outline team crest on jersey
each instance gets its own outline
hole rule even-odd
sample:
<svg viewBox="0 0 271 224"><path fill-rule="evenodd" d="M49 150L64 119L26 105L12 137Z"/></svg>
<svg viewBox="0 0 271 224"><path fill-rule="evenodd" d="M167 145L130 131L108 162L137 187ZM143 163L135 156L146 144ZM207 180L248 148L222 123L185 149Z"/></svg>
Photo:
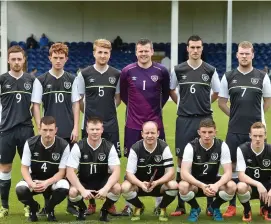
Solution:
<svg viewBox="0 0 271 224"><path fill-rule="evenodd" d="M214 162L215 161L218 159L218 153L213 153L211 154L211 158Z"/></svg>
<svg viewBox="0 0 271 224"><path fill-rule="evenodd" d="M157 82L158 80L158 76L157 75L153 75L152 74L151 79L153 82Z"/></svg>
<svg viewBox="0 0 271 224"><path fill-rule="evenodd" d="M65 81L64 84L64 88L66 89L70 89L71 87L71 82L69 82Z"/></svg>
<svg viewBox="0 0 271 224"><path fill-rule="evenodd" d="M270 166L271 162L269 159L264 159L263 162L263 166L268 167Z"/></svg>
<svg viewBox="0 0 271 224"><path fill-rule="evenodd" d="M251 82L253 85L257 85L259 81L259 79L257 78L251 78Z"/></svg>
<svg viewBox="0 0 271 224"><path fill-rule="evenodd" d="M98 156L98 160L103 161L105 160L106 156L104 153L99 153Z"/></svg>
<svg viewBox="0 0 271 224"><path fill-rule="evenodd" d="M60 154L58 153L52 153L52 158L55 162L56 161L60 158Z"/></svg>
<svg viewBox="0 0 271 224"><path fill-rule="evenodd" d="M206 82L207 81L209 80L209 75L205 74L202 74L202 80Z"/></svg>
<svg viewBox="0 0 271 224"><path fill-rule="evenodd" d="M109 77L109 81L111 84L115 84L116 80L116 78L114 77Z"/></svg>
<svg viewBox="0 0 271 224"><path fill-rule="evenodd" d="M155 155L154 158L155 162L159 163L160 161L161 163L162 157L161 155L160 155Z"/></svg>
<svg viewBox="0 0 271 224"><path fill-rule="evenodd" d="M31 83L27 82L23 84L25 85L24 86L25 90L30 90L31 88Z"/></svg>

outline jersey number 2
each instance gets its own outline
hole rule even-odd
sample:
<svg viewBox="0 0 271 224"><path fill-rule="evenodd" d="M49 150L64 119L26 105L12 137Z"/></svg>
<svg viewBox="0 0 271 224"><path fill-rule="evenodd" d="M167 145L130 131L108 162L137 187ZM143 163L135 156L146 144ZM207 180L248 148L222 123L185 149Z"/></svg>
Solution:
<svg viewBox="0 0 271 224"><path fill-rule="evenodd" d="M208 168L208 164L204 164L204 168L205 168L203 172L204 175L207 175L207 172L206 172Z"/></svg>

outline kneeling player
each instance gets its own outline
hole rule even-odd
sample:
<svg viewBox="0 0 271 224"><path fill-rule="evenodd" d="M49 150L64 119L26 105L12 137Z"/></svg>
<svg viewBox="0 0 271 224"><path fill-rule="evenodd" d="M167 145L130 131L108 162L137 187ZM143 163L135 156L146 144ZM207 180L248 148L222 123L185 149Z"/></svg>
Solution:
<svg viewBox="0 0 271 224"><path fill-rule="evenodd" d="M237 148L237 166L238 176L240 181L237 185L237 195L240 201L244 208L244 212L242 220L246 222L250 222L252 220L250 202L248 202L252 199L260 199L265 206L261 208L261 212L264 216L265 220L271 221L271 184L270 180L271 174L271 145L266 143L265 144L266 134L266 129L264 125L260 122L256 122L251 126L250 133L251 142L244 143Z"/></svg>
<svg viewBox="0 0 271 224"><path fill-rule="evenodd" d="M149 121L143 124L142 129L142 135L143 139L135 143L130 150L126 171L126 179L122 185L122 193L124 198L133 205L135 206L134 214L131 220L134 221L140 220L140 216L144 210L144 204L139 200L138 196L164 196L159 206L161 208L161 212L159 216L159 221L167 221L168 219L166 215L166 208L175 198L178 192L178 185L174 178L174 167L172 155L169 146L162 140L158 139L159 133L157 123Z"/></svg>
<svg viewBox="0 0 271 224"><path fill-rule="evenodd" d="M201 211L195 197L200 197L204 196L211 197L216 197L213 203L208 207L208 211L213 214L213 218L215 221L219 221L223 220L220 210L221 204L232 199L235 194L236 188L236 184L231 180L232 170L231 158L229 149L225 142L215 138L216 134L216 127L214 121L208 118L201 121L198 132L200 137L188 143L184 150L183 159L181 167L181 176L182 180L179 184L180 197L192 207L188 219L189 221L196 222ZM220 179L217 177L220 164L222 165L224 172Z"/></svg>
<svg viewBox="0 0 271 224"><path fill-rule="evenodd" d="M55 119L50 116L41 118L39 133L41 134L27 140L24 146L24 151L23 151L21 171L24 180L19 182L16 186L16 193L19 200L24 204L29 206L30 208L29 220L33 222L38 221L36 213L40 210L40 205L33 199L33 195L42 194L50 199L45 209L47 214L47 221L56 221L56 218L54 214L54 210L55 206L63 201L68 194L69 189L69 185L68 181L64 179L66 172L66 164L70 151L69 144L63 139L55 135L57 131ZM29 168L31 169L31 173L29 172Z"/></svg>
<svg viewBox="0 0 271 224"><path fill-rule="evenodd" d="M93 117L88 119L86 129L88 136L74 145L69 156L67 164L67 177L72 185L69 194L70 201L79 207L79 213L76 220L85 220L85 216L84 214L87 208L83 200L96 199L106 200L102 207L100 214L100 221L108 221L108 209L119 199L121 188L118 182L120 177L120 161L116 150L113 144L104 139L100 138L103 132L103 122L101 119ZM75 172L76 168L79 171L77 176Z"/></svg>

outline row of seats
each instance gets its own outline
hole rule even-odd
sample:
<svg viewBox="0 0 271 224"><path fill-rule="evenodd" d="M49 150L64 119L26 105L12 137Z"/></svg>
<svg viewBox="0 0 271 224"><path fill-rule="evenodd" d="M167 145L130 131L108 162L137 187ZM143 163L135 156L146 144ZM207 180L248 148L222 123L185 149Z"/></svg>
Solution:
<svg viewBox="0 0 271 224"><path fill-rule="evenodd" d="M89 42L65 42L69 48L69 59L66 64L65 69L73 73L82 68L94 63L94 59L92 54L93 48L93 43ZM226 44L218 43L204 43L204 49L203 53L205 61L216 67L219 74L221 77L223 75L226 69ZM135 43L124 43L120 49L112 51L111 57L109 64L119 69L121 69L130 63L134 62L136 59L134 51L135 51ZM49 50L47 47L42 49L28 49L26 50L28 58L28 71L30 71L34 68L38 68L38 73L42 73L50 69L51 65L48 58ZM266 44L262 43L254 43L255 57L253 63L254 67L261 69L266 65L271 68L271 62L268 61L271 56L271 43ZM164 51L168 57L170 54L170 43L154 43L154 51ZM178 53L179 63L186 60L187 57L186 52L186 44L181 42L178 46ZM236 56L236 52L238 47L237 43L232 43L232 67L236 67L238 63ZM24 48L25 48L25 42L21 41L20 42L12 41L9 46L12 46L18 44ZM54 43L51 41L50 45Z"/></svg>

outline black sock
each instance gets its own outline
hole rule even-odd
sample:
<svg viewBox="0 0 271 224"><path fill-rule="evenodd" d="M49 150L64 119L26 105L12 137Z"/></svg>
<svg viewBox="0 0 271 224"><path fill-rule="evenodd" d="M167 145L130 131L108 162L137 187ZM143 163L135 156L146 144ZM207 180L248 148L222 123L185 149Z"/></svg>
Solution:
<svg viewBox="0 0 271 224"><path fill-rule="evenodd" d="M91 198L93 199L89 199L89 204L96 205L95 199Z"/></svg>
<svg viewBox="0 0 271 224"><path fill-rule="evenodd" d="M211 205L211 206L213 209L218 208L220 208L221 205L226 202L226 201L219 196L216 197L216 198Z"/></svg>
<svg viewBox="0 0 271 224"><path fill-rule="evenodd" d="M213 197L207 197L207 209L213 202Z"/></svg>
<svg viewBox="0 0 271 224"><path fill-rule="evenodd" d="M266 206L268 213L271 213L271 206L269 207L267 207L267 204Z"/></svg>
<svg viewBox="0 0 271 224"><path fill-rule="evenodd" d="M84 202L83 197L82 199L76 202L73 202L74 205L78 206L79 210L82 210L80 211L85 210L87 209L87 208L86 204Z"/></svg>
<svg viewBox="0 0 271 224"><path fill-rule="evenodd" d="M45 212L49 213L53 211L55 206L60 203L65 199L67 195L69 190L64 188L60 188L58 189L57 189L52 192L52 196L46 208L48 210Z"/></svg>
<svg viewBox="0 0 271 224"><path fill-rule="evenodd" d="M189 201L186 202L192 207L190 208L199 208L199 205L195 197Z"/></svg>
<svg viewBox="0 0 271 224"><path fill-rule="evenodd" d="M143 204L138 197L137 195L135 198L128 200L126 200L137 208L142 208L143 206Z"/></svg>
<svg viewBox="0 0 271 224"><path fill-rule="evenodd" d="M1 199L2 205L3 207L8 209L9 207L9 194L11 185L11 181L10 179L8 180L0 180L0 189Z"/></svg>
<svg viewBox="0 0 271 224"><path fill-rule="evenodd" d="M38 206L37 202L33 199L33 195L29 188L25 186L20 186L16 188L16 193L19 201L26 205L30 207L30 210L33 212L38 210Z"/></svg>
<svg viewBox="0 0 271 224"><path fill-rule="evenodd" d="M231 201L230 199L229 205L232 206L236 207L236 193Z"/></svg>
<svg viewBox="0 0 271 224"><path fill-rule="evenodd" d="M168 205L174 200L176 196L171 196L167 194L166 195L166 191L163 196L162 200L159 206L161 208L167 208Z"/></svg>
<svg viewBox="0 0 271 224"><path fill-rule="evenodd" d="M101 209L107 210L117 201L114 201L110 199L107 197L106 200L103 205Z"/></svg>
<svg viewBox="0 0 271 224"><path fill-rule="evenodd" d="M243 205L244 209L244 213L248 214L249 212L250 210L251 212L251 208L249 200L248 202L244 203L240 203Z"/></svg>

